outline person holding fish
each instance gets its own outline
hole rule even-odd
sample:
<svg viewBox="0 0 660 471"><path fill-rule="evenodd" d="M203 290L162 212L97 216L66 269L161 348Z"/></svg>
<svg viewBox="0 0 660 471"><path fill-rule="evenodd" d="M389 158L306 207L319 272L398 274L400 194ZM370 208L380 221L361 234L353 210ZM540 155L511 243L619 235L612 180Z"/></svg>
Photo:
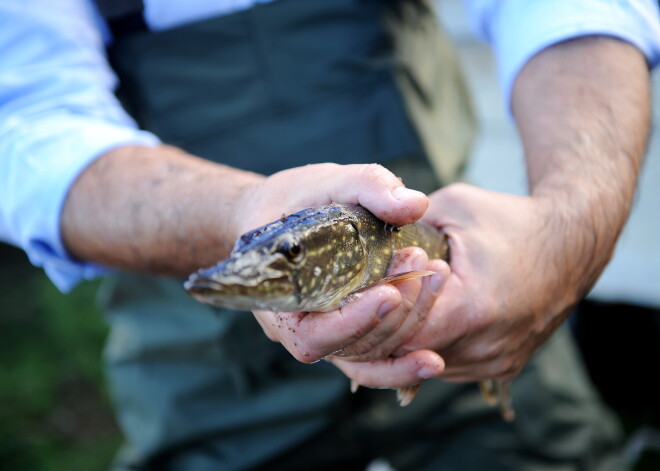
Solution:
<svg viewBox="0 0 660 471"><path fill-rule="evenodd" d="M498 52L506 102L519 128L528 164L530 196L511 196L452 182L462 162L448 163L456 123L434 114L462 95L455 72L442 76L453 92L444 95L436 89L437 71L452 71L452 54L437 58L443 43L428 1L285 0L233 2L102 1L64 0L56 7L40 1L23 4L0 0L0 84L0 238L21 246L64 292L85 278L106 276L103 301L111 328L106 353L112 395L127 443L114 466L118 470L365 469L375 458L384 458L397 470L476 469L622 469L616 454L620 431L587 382L567 332L559 327L574 304L588 291L609 259L632 200L649 128L649 65L660 63L660 25L656 2L472 0L472 17ZM254 307L254 313L196 302L180 285L190 274L231 256L241 254L232 283L252 288L238 293L235 308ZM477 382L507 385L515 377L510 390L517 419L509 423L479 397ZM449 250L433 252L409 232L418 220L430 226ZM204 300L220 286L208 269L189 281L188 291ZM329 214L304 211L333 204L351 205L320 232L314 230ZM404 390L405 409L379 387ZM304 240L279 229L294 223L294 229L306 228ZM341 291L369 266L353 290Z"/></svg>

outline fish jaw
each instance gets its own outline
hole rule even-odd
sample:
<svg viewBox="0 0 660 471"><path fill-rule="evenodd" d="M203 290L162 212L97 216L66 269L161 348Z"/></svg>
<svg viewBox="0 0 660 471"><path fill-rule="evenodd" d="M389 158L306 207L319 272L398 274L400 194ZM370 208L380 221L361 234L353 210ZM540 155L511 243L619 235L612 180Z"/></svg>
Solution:
<svg viewBox="0 0 660 471"><path fill-rule="evenodd" d="M241 253L215 265L192 274L184 284L184 289L198 301L218 307L242 310L264 310L293 311L300 310L300 303L298 290L292 272L284 260L278 260L278 254L271 254L266 258L263 254Z"/></svg>

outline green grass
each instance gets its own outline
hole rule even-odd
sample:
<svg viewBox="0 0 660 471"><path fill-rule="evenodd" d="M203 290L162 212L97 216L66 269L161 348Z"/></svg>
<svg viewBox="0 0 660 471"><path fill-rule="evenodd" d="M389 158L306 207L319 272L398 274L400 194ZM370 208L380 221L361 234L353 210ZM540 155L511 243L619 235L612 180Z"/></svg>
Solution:
<svg viewBox="0 0 660 471"><path fill-rule="evenodd" d="M40 471L83 471L107 469L120 443L120 435L113 419L104 385L100 361L101 352L107 329L93 302L98 283L84 283L65 296L58 292L41 271L30 266L21 252L0 244L0 468L5 471L23 470Z"/></svg>

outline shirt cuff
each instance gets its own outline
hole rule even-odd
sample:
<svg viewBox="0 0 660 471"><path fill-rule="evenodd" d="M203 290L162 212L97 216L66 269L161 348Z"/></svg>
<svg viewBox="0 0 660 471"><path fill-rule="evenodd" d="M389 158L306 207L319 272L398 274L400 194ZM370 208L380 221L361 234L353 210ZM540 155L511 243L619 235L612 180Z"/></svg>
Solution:
<svg viewBox="0 0 660 471"><path fill-rule="evenodd" d="M506 0L497 3L490 12L492 16L488 33L498 59L498 72L503 94L505 106L510 110L512 88L517 75L528 60L543 49L564 40L589 35L602 35L615 37L633 44L644 54L651 67L660 63L660 24L658 6L656 2L648 0L612 1L591 1L557 0L548 1Z"/></svg>
<svg viewBox="0 0 660 471"><path fill-rule="evenodd" d="M3 203L5 221L0 221L7 229L10 241L22 247L34 265L42 266L53 283L62 291L67 292L84 279L91 279L107 272L107 268L73 259L64 247L60 230L61 211L69 189L81 172L95 159L111 149L125 145L140 145L153 147L159 144L159 140L152 134L129 127L83 117L67 117L64 123L61 117L55 116L41 119L29 126L17 126L0 140L0 154L17 156L4 165L0 164L0 188L5 187L0 193L7 197Z"/></svg>

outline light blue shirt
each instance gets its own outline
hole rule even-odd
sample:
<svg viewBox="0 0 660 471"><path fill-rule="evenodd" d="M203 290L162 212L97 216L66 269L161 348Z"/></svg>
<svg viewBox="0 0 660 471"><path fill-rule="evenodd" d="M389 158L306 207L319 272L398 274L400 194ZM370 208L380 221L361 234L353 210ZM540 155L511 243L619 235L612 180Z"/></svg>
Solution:
<svg viewBox="0 0 660 471"><path fill-rule="evenodd" d="M79 174L96 158L112 148L130 144L153 146L160 142L156 136L139 130L112 94L118 81L106 61L104 43L109 39L107 28L89 0L58 0L56 5L50 0L0 0L0 163L0 239L23 248L34 265L43 266L50 279L63 291L69 290L81 280L95 277L104 272L104 268L74 260L66 252L60 234L60 215L68 190ZM630 42L642 51L652 66L660 62L660 24L657 2L650 0L466 0L472 21L480 35L492 44L498 58L500 80L507 105L515 77L529 58L547 46L570 38L592 34L611 35ZM152 31L163 30L191 21L248 8L255 3L271 0L151 0L145 0L145 21Z"/></svg>

